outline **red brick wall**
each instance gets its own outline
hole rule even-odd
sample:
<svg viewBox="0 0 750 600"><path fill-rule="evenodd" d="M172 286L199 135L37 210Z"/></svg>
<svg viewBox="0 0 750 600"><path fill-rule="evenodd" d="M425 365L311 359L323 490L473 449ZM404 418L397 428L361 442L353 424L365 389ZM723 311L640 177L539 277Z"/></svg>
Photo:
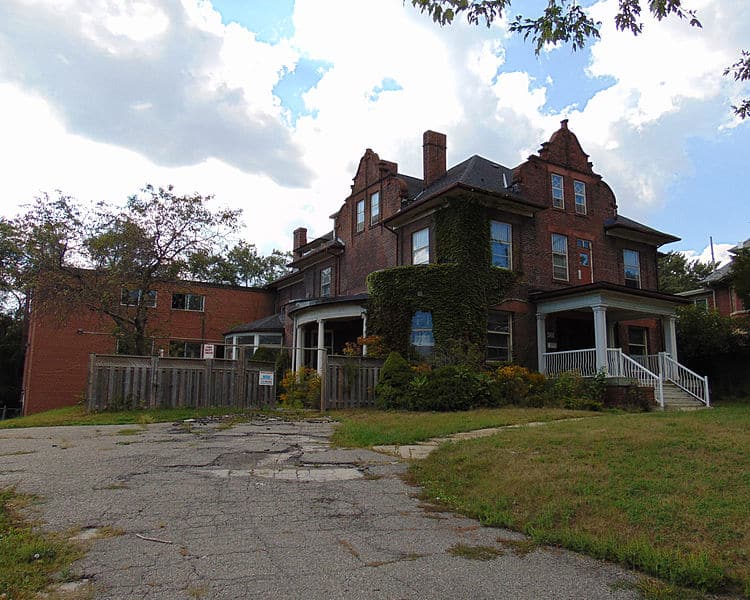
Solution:
<svg viewBox="0 0 750 600"><path fill-rule="evenodd" d="M86 384L89 353L114 353L116 344L112 334L113 324L111 320L90 311L83 309L61 322L32 313L24 376L24 415L74 404L83 398ZM169 340L188 339L223 342L223 333L234 326L274 314L274 295L262 290L190 284L189 292L205 296L204 312L171 310L171 292L187 292L188 288L176 287L159 290L157 294L157 304L152 313L152 329L157 337L155 349L168 351Z"/></svg>

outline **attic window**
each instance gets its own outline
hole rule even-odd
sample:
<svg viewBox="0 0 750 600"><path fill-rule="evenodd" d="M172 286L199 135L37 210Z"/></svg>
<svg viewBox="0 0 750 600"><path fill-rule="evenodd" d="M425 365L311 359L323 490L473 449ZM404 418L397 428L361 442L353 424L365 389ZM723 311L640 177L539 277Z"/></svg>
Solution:
<svg viewBox="0 0 750 600"><path fill-rule="evenodd" d="M575 209L575 213L583 215L587 214L586 196L585 183L578 181L574 181Z"/></svg>
<svg viewBox="0 0 750 600"><path fill-rule="evenodd" d="M380 220L380 211L379 192L376 192L371 195L370 200L370 214L371 218L370 220L371 224L377 224Z"/></svg>
<svg viewBox="0 0 750 600"><path fill-rule="evenodd" d="M562 176L557 174L551 174L552 196L553 205L555 208L564 209L564 199L563 182L564 180Z"/></svg>

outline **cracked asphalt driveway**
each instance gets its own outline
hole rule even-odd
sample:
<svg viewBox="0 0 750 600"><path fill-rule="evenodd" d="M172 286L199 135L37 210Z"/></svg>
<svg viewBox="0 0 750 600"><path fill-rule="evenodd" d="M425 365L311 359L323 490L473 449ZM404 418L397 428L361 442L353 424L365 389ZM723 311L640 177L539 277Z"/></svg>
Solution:
<svg viewBox="0 0 750 600"><path fill-rule="evenodd" d="M327 442L334 425L325 421L286 422L270 418L228 427L216 421L138 426L62 427L0 431L0 486L16 484L20 491L40 495L39 517L47 528L64 531L106 527L110 535L89 541L88 556L74 565L75 572L88 580L96 599L256 598L387 599L568 599L637 598L637 594L622 582L634 582L635 575L619 567L558 549L538 549L526 555L515 554L508 542L523 537L510 531L479 526L476 521L423 506L400 477L407 465L389 456L363 450L332 449ZM494 560L469 560L459 550L464 546L488 546L498 550Z"/></svg>

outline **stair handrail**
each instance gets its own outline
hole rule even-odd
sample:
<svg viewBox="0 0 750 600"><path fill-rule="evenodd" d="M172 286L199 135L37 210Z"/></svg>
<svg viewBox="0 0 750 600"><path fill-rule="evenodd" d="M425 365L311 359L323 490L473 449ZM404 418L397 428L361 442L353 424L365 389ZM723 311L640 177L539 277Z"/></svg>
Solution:
<svg viewBox="0 0 750 600"><path fill-rule="evenodd" d="M655 398L662 410L664 407L663 383L661 377L627 355L621 351L622 365L624 373L631 372L633 377L642 385L653 387L655 394Z"/></svg>
<svg viewBox="0 0 750 600"><path fill-rule="evenodd" d="M670 381L683 390L707 406L710 407L710 402L708 382L708 377L700 375L674 360L669 354L662 352L659 355L660 373L662 377Z"/></svg>

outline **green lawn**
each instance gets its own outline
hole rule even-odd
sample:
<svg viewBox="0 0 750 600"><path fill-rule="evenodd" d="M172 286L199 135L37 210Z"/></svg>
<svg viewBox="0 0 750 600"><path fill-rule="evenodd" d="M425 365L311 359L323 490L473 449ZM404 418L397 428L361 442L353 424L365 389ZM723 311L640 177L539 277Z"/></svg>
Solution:
<svg viewBox="0 0 750 600"><path fill-rule="evenodd" d="M334 411L329 413L331 417L341 422L333 435L332 444L345 447L365 447L384 444L411 444L428 439L471 430L532 422L541 422L582 417L598 417L601 413L560 409L502 408L500 409L482 409L460 412L417 412L364 410Z"/></svg>
<svg viewBox="0 0 750 600"><path fill-rule="evenodd" d="M35 530L19 516L18 509L28 504L32 499L17 494L11 489L0 489L0 598L19 600L38 598L38 593L43 591L52 581L64 581L70 564L82 556L81 549L54 534L43 534Z"/></svg>
<svg viewBox="0 0 750 600"><path fill-rule="evenodd" d="M270 413L257 410L247 409L237 409L233 407L162 409L119 411L88 412L83 406L73 406L22 417L0 421L0 429L73 425L145 424L149 423L178 421L190 418L230 415L237 418L249 418L254 415ZM300 416L300 412L286 413L273 412L274 415L287 415L291 418Z"/></svg>
<svg viewBox="0 0 750 600"><path fill-rule="evenodd" d="M536 542L558 545L624 564L675 584L711 591L743 592L750 598L750 405L737 405L696 412L635 414L605 414L599 418L553 423L543 427L506 430L491 437L443 445L425 460L412 464L411 475L423 488L424 498L479 519L483 524L513 528L525 532Z"/></svg>

